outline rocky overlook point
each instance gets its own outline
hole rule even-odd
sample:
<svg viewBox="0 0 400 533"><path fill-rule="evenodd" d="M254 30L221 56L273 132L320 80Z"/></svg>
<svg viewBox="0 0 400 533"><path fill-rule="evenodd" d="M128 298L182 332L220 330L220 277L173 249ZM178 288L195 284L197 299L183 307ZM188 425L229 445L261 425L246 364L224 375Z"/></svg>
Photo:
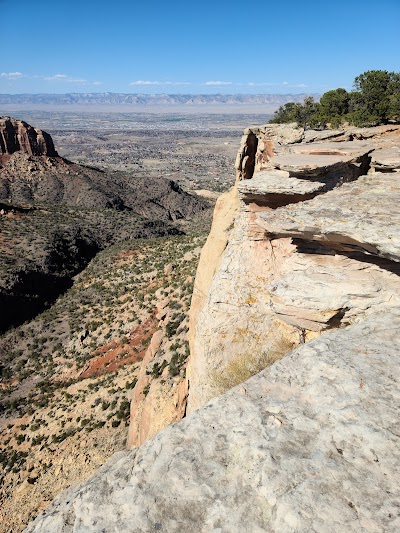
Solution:
<svg viewBox="0 0 400 533"><path fill-rule="evenodd" d="M365 129L306 131L294 125L269 125L246 129L236 161L237 179L234 188L217 201L211 233L202 251L191 304L190 355L187 371L189 416L159 432L139 448L117 454L90 479L62 493L25 531L40 532L162 531L167 532L321 532L394 533L400 530L400 479L398 370L400 344L396 334L400 326L400 126L387 126Z"/></svg>

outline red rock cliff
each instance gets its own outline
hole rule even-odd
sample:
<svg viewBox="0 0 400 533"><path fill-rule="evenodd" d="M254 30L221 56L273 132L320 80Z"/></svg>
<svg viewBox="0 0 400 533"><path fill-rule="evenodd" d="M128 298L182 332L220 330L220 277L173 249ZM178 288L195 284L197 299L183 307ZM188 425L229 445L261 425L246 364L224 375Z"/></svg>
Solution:
<svg viewBox="0 0 400 533"><path fill-rule="evenodd" d="M29 155L44 155L52 157L58 156L53 143L51 136L47 133L39 129L34 128L25 122L8 117L0 117L0 143L1 157L5 155L10 155L15 152L20 151Z"/></svg>

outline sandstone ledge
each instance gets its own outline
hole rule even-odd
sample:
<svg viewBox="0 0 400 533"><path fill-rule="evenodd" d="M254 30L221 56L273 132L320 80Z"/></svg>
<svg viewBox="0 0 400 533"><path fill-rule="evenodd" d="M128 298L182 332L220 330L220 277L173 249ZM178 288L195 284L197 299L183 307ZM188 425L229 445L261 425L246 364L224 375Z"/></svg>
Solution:
<svg viewBox="0 0 400 533"><path fill-rule="evenodd" d="M268 233L276 236L297 237L307 240L315 240L335 245L339 250L356 251L364 251L374 256L381 256L396 261L400 261L400 214L398 208L400 201L400 173L376 173L361 177L355 182L345 184L341 187L311 201L293 206L287 206L275 212L265 211L258 214L257 221Z"/></svg>
<svg viewBox="0 0 400 533"><path fill-rule="evenodd" d="M354 532L395 533L400 529L400 518L398 513L400 465L398 426L399 401L398 388L399 344L393 341L393 332L400 329L400 309L393 309L345 329L335 331L302 346L267 370L211 402L186 419L165 429L138 450L118 454L88 481L65 492L27 529L25 533L128 531L145 533L158 530L170 533L197 532L273 532L288 533L312 531L320 533Z"/></svg>
<svg viewBox="0 0 400 533"><path fill-rule="evenodd" d="M240 199L246 202L254 201L260 204L264 204L275 208L282 205L311 198L320 192L324 191L326 185L323 181L303 179L291 176L288 172L272 169L274 170L265 170L256 172L252 178L240 181L237 186Z"/></svg>

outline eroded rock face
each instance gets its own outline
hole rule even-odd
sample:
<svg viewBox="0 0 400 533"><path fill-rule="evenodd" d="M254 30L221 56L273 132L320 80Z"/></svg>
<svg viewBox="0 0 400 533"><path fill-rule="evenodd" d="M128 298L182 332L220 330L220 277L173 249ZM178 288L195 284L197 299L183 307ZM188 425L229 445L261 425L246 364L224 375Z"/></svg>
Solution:
<svg viewBox="0 0 400 533"><path fill-rule="evenodd" d="M4 155L10 155L19 151L28 155L40 156L45 155L50 157L54 157L58 156L53 143L51 136L47 133L37 128L32 127L24 121L13 119L9 117L0 117L0 147L1 151L0 162L4 159Z"/></svg>
<svg viewBox="0 0 400 533"><path fill-rule="evenodd" d="M65 492L27 529L25 533L74 533L110 531L152 532L158 530L168 533L197 532L289 533L294 531L395 533L400 529L399 502L400 451L397 427L399 407L398 386L399 345L392 333L400 329L400 312L397 308L370 317L350 327L331 332L301 347L268 369L216 399L184 420L165 429L138 450L118 454L86 482Z"/></svg>
<svg viewBox="0 0 400 533"><path fill-rule="evenodd" d="M172 180L159 177L144 176L135 178L125 173L108 173L92 167L77 164L58 156L50 136L45 132L31 126L25 122L7 117L0 117L0 201L12 206L21 207L51 205L65 205L77 207L123 210L132 211L146 219L172 221L193 216L209 207L206 200L188 193Z"/></svg>
<svg viewBox="0 0 400 533"><path fill-rule="evenodd" d="M397 209L400 178L396 161L400 127L385 127L363 130L312 132L286 126L251 128L244 135L237 159L237 182L234 189L219 199L210 236L201 254L192 301L190 324L190 358L187 370L189 396L186 419L163 430L135 451L118 454L87 482L65 492L25 531L32 533L45 531L72 533L111 531L232 533L237 532L347 532L396 533L400 528L399 502L400 450L397 427L399 408L398 384L400 308L400 222ZM238 367L231 364L263 354L271 355L276 362L222 395L220 385ZM144 404L139 425L152 419ZM149 358L156 348L156 337Z"/></svg>
<svg viewBox="0 0 400 533"><path fill-rule="evenodd" d="M376 257L384 257L398 262L400 255L400 216L397 206L400 199L400 173L377 173L359 178L357 182L350 183L315 199L295 206L287 206L274 212L268 211L256 213L257 223L267 231L270 237L297 237L304 240L320 242L340 251L368 253L371 261Z"/></svg>
<svg viewBox="0 0 400 533"><path fill-rule="evenodd" d="M244 133L236 164L238 173L236 187L239 197L239 205L233 217L230 238L215 262L214 274L203 294L201 306L196 296L198 281L202 279L203 264L200 263L195 286L191 322L191 353L187 373L189 384L188 412L192 412L220 392L218 386L219 376L231 370L230 366L241 356L280 351L282 355L292 347L311 339L329 329L348 325L399 303L400 221L397 208L400 198L400 173L396 172L397 152L400 144L399 127L381 127L367 130L353 129L347 132L305 132L299 128L283 125L252 128ZM206 249L211 247L223 206L217 211ZM246 159L251 152L255 162L253 174L245 173ZM208 272L213 268L209 261Z"/></svg>
<svg viewBox="0 0 400 533"><path fill-rule="evenodd" d="M187 398L187 381L179 376L172 381L167 379L159 380L152 379L148 372L149 365L152 361L161 345L163 338L163 332L159 330L154 333L141 365L139 376L133 392L131 403L130 420L127 443L127 448L139 447L164 428L174 422L181 420L185 414Z"/></svg>

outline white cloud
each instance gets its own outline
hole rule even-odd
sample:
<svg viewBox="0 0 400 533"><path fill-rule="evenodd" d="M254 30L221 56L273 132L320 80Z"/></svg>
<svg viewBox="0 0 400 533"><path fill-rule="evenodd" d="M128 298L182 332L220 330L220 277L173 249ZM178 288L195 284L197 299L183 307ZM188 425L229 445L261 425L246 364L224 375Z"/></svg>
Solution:
<svg viewBox="0 0 400 533"><path fill-rule="evenodd" d="M130 85L138 85L142 86L153 85L162 85L162 83L158 81L153 81L137 80L139 81L131 82Z"/></svg>
<svg viewBox="0 0 400 533"><path fill-rule="evenodd" d="M23 78L28 79L39 79L52 82L58 82L73 83L87 85L102 85L102 82L98 81L92 82L82 78L75 78L71 76L65 74L61 74L47 75L49 76L34 74L36 75L28 75L17 71L15 72L0 72L0 79L15 80Z"/></svg>
<svg viewBox="0 0 400 533"><path fill-rule="evenodd" d="M89 83L86 79L74 78L65 74L55 74L55 75L44 77L44 80L49 81L60 81L70 83L86 84Z"/></svg>
<svg viewBox="0 0 400 533"><path fill-rule="evenodd" d="M251 82L247 82L249 83L238 84L238 85L255 87L270 86L276 86L281 84L273 83L263 83Z"/></svg>
<svg viewBox="0 0 400 533"><path fill-rule="evenodd" d="M5 78L11 80L20 79L18 78L25 77L21 72L8 72L10 73L1 72L0 75L1 78Z"/></svg>
<svg viewBox="0 0 400 533"><path fill-rule="evenodd" d="M137 81L131 82L130 85L141 86L150 86L171 85L190 85L190 83L186 82L179 82L163 81L165 82L159 81L138 80Z"/></svg>
<svg viewBox="0 0 400 533"><path fill-rule="evenodd" d="M209 86L220 86L235 85L231 82L225 81L208 81L204 83L204 85Z"/></svg>
<svg viewBox="0 0 400 533"><path fill-rule="evenodd" d="M68 78L68 76L64 74L55 74L55 75L48 77L43 78L50 81L53 80L57 80L64 79Z"/></svg>
<svg viewBox="0 0 400 533"><path fill-rule="evenodd" d="M40 78L41 78L47 81L50 81L70 83L85 85L102 85L102 82L97 81L93 82L91 82L85 79L81 78L75 78L71 76L64 74L54 74L56 75L46 76L34 76Z"/></svg>

